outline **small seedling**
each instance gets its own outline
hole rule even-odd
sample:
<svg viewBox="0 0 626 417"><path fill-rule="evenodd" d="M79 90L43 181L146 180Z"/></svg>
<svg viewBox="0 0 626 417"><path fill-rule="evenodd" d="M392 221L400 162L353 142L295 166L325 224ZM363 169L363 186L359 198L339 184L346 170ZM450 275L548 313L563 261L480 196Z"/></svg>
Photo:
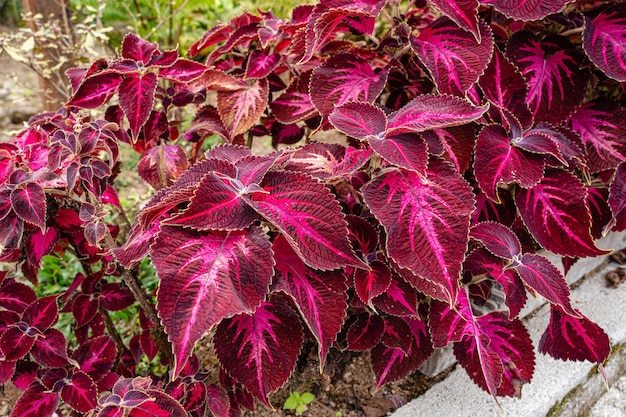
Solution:
<svg viewBox="0 0 626 417"><path fill-rule="evenodd" d="M309 392L305 392L301 394L294 390L286 400L284 404L283 409L290 410L295 410L296 415L302 415L302 413L308 409L307 405L311 403L315 399L315 395Z"/></svg>

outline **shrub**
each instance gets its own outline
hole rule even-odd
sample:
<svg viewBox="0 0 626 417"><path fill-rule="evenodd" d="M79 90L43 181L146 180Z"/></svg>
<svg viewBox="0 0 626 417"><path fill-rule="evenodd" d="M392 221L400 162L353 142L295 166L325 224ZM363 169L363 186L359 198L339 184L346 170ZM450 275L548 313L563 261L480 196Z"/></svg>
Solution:
<svg viewBox="0 0 626 417"><path fill-rule="evenodd" d="M601 364L611 351L605 332L570 304L568 285L559 269L538 252L542 248L562 256L565 270L578 258L607 254L593 242L605 232L625 229L626 130L622 80L626 82L624 4L533 0L516 6L504 1L421 1L325 0L316 5L295 7L290 21L277 18L271 13L243 14L206 32L189 50L190 60L130 33L124 38L119 55L67 71L74 93L59 112L38 114L16 138L0 145L0 237L3 261L12 263L36 286L43 255L72 252L83 267L64 292L39 297L12 272L3 272L0 290L0 379L25 389L11 416L51 415L61 400L78 412L96 416L154 413L231 416L259 401L269 407L268 395L282 386L292 373L305 339L316 340L322 368L331 348L369 352L378 387L414 372L438 348L453 344L455 355L475 383L495 397L519 395L521 386L531 380L536 360L532 342L519 316L529 294L542 296L551 303L551 319L537 350L563 360L587 360ZM128 227L115 188L120 150L126 143L142 154L136 167L140 176L157 191ZM211 333L221 371L210 378L202 372L193 348ZM116 329L108 312L126 309L138 302L141 329ZM160 278L155 297L146 293L138 276L148 256ZM73 315L75 345L54 327L60 311ZM503 309L487 312L480 309L498 288L505 294ZM271 137L272 152L252 153L251 146ZM144 359L160 362L148 373L138 365ZM225 142L203 152L210 137Z"/></svg>

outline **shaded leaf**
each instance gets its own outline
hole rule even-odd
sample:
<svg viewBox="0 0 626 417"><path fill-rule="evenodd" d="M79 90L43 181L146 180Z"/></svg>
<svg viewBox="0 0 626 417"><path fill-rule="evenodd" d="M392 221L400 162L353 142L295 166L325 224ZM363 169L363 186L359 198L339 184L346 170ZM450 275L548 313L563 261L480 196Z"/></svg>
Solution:
<svg viewBox="0 0 626 417"><path fill-rule="evenodd" d="M626 7L622 4L617 4L601 10L596 17L592 19L585 16L585 23L583 35L583 46L585 51L592 62L608 76L618 81L626 82Z"/></svg>

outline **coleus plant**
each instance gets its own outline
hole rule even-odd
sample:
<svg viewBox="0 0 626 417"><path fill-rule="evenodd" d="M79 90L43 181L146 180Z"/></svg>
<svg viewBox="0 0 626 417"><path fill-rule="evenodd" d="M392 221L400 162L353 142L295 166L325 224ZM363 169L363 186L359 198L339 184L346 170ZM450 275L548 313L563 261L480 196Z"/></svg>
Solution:
<svg viewBox="0 0 626 417"><path fill-rule="evenodd" d="M529 295L544 297L551 305L550 321L537 350L563 360L587 360L601 364L610 353L609 339L601 328L572 306L563 272L540 253L541 248L562 256L565 271L578 258L607 254L594 241L606 232L626 230L626 98L621 82L626 81L626 6L609 2L546 0L522 2L464 0L460 1L327 0L295 8L290 19L280 19L269 12L247 13L212 28L189 49L187 59L129 33L117 55L67 72L73 93L64 109L35 116L19 135L0 145L0 235L2 261L16 266L0 275L0 384L11 380L24 391L10 416L50 416L63 401L77 413L93 416L197 415L235 416L258 401L271 408L268 395L280 388L292 374L305 340L315 341L322 368L331 349L369 352L377 388L414 372L435 350L449 345L474 382L494 397L521 395L521 387L532 379L535 363L534 347L519 315ZM141 153L137 173L157 191L132 221L127 221L115 188L121 145ZM23 278L35 285L43 256L76 253L84 270L63 293L39 298ZM129 308L137 302L142 330L121 335L108 313ZM220 368L219 376L204 373L193 348L211 336ZM139 264L148 257L159 279L157 295L147 294L138 278ZM505 293L503 309L486 313L479 307L489 301L496 287ZM75 337L69 339L54 326L61 312L72 316ZM162 365L149 375L139 364L143 357ZM252 146L271 137L267 152L251 151ZM210 137L224 142L210 148Z"/></svg>

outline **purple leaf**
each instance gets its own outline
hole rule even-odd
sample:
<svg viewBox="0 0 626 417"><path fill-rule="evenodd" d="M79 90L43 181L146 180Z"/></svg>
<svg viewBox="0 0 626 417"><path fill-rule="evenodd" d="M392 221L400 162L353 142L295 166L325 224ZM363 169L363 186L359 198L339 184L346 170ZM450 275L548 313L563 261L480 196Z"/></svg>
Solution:
<svg viewBox="0 0 626 417"><path fill-rule="evenodd" d="M384 137L387 127L387 117L383 111L378 107L372 104L363 102L348 102L334 108L328 119L333 126L347 135L361 140L365 140L373 138L379 139Z"/></svg>
<svg viewBox="0 0 626 417"><path fill-rule="evenodd" d="M157 84L157 75L151 72L143 74L132 74L126 75L119 88L119 104L129 122L133 140L136 141L140 130L147 121L153 108L154 96Z"/></svg>
<svg viewBox="0 0 626 417"><path fill-rule="evenodd" d="M570 117L568 123L572 130L580 135L583 143L586 147L588 156L587 160L589 169L592 173L617 167L621 162L626 161L626 111L616 103L607 99L600 98L586 103L575 111Z"/></svg>
<svg viewBox="0 0 626 417"><path fill-rule="evenodd" d="M364 186L362 190L366 202L372 212L384 227L387 234L386 246L389 256L402 268L407 268L417 275L431 281L439 283L447 289L447 299L452 303L456 297L462 261L467 247L470 216L474 208L474 197L469 186L461 176L448 164L439 160L433 160L430 165L427 177L423 178L414 173L397 169L387 170Z"/></svg>
<svg viewBox="0 0 626 417"><path fill-rule="evenodd" d="M137 165L137 171L141 178L157 190L169 186L181 175L187 170L188 166L187 158L184 150L180 146L160 144L143 153Z"/></svg>
<svg viewBox="0 0 626 417"><path fill-rule="evenodd" d="M412 49L431 74L439 93L456 95L463 97L469 88L476 83L490 62L493 48L493 39L488 25L481 20L479 24L480 35L477 37L481 40L477 42L475 36L460 28L447 17L441 17L425 28L420 31L418 36L414 36L410 38Z"/></svg>
<svg viewBox="0 0 626 417"><path fill-rule="evenodd" d="M228 138L232 140L235 136L244 133L254 125L262 114L267 106L268 102L269 90L267 79L260 79L250 86L244 84L241 89L233 91L218 91L217 98L217 107L222 121L228 134Z"/></svg>
<svg viewBox="0 0 626 417"><path fill-rule="evenodd" d="M123 78L120 74L112 72L103 72L89 77L83 80L66 105L90 109L99 107L111 98L111 96L115 93L122 82Z"/></svg>
<svg viewBox="0 0 626 417"><path fill-rule="evenodd" d="M355 54L341 53L330 58L313 71L311 78L310 93L312 102L322 116L329 116L335 107L350 101L373 103L382 91L387 81L387 70L374 71L369 62Z"/></svg>
<svg viewBox="0 0 626 417"><path fill-rule="evenodd" d="M380 261L374 261L369 264L371 270L356 269L354 275L354 287L359 298L365 303L371 305L372 299L384 293L389 287L392 281L391 272L386 264Z"/></svg>
<svg viewBox="0 0 626 417"><path fill-rule="evenodd" d="M506 109L521 122L522 127L527 128L531 127L533 123L533 117L526 102L527 99L528 87L522 75L516 66L511 63L500 51L498 48L495 48L492 59L484 73L479 80L479 84L487 99L499 108Z"/></svg>
<svg viewBox="0 0 626 417"><path fill-rule="evenodd" d="M498 11L508 17L517 20L529 21L534 20L541 20L551 14L559 12L570 0L532 0L522 1L498 0L480 0L480 4L486 4L491 5Z"/></svg>
<svg viewBox="0 0 626 417"><path fill-rule="evenodd" d="M40 383L36 382L29 387L18 399L9 417L52 417L58 405L59 401L58 395L56 392L48 390L42 385Z"/></svg>
<svg viewBox="0 0 626 417"><path fill-rule="evenodd" d="M349 177L358 171L369 159L372 153L371 150L348 147L347 148L338 144L316 143L310 143L296 149L290 156L288 161L284 168L286 170L302 172L321 180L330 180L345 177Z"/></svg>
<svg viewBox="0 0 626 417"><path fill-rule="evenodd" d="M435 155L440 156L454 164L458 172L463 173L470 167L476 136L475 127L471 124L453 127L443 129L436 129L420 133L428 147L428 153Z"/></svg>
<svg viewBox="0 0 626 417"><path fill-rule="evenodd" d="M507 47L507 56L520 68L528 83L529 88L527 100L536 122L546 121L555 125L560 124L580 104L585 96L588 76L581 68L582 56L565 37L549 36L541 40L533 33L526 31L519 31L512 35Z"/></svg>
<svg viewBox="0 0 626 417"><path fill-rule="evenodd" d="M516 235L508 228L496 222L486 222L478 224L471 229L470 234L471 237L478 240L492 253L497 256L507 259L512 259L521 254L521 245Z"/></svg>
<svg viewBox="0 0 626 417"><path fill-rule="evenodd" d="M43 231L45 231L46 223L46 210L47 206L45 193L43 187L37 183L28 181L19 185L11 192L10 198L14 211L20 218L29 223L36 225Z"/></svg>
<svg viewBox="0 0 626 417"><path fill-rule="evenodd" d="M602 328L586 317L578 312L578 318L565 313L559 306L551 305L551 311L550 322L539 342L538 348L540 352L561 360L581 361L586 360L600 364L606 360L611 351L611 347L609 338Z"/></svg>
<svg viewBox="0 0 626 417"><path fill-rule="evenodd" d="M50 328L40 336L36 340L31 352L33 359L39 364L43 366L52 368L57 367L62 367L68 364L67 347L67 342L63 334L58 330L54 328Z"/></svg>
<svg viewBox="0 0 626 417"><path fill-rule="evenodd" d="M63 387L60 392L62 398L64 402L78 412L85 413L96 407L97 401L97 388L95 383L88 375L83 372L78 371L73 373L71 380L71 382Z"/></svg>
<svg viewBox="0 0 626 417"><path fill-rule="evenodd" d="M388 347L381 343L372 349L371 355L372 367L377 379L376 390L386 383L393 382L403 378L418 369L422 364L432 353L433 349L429 339L426 326L423 321L414 319L407 319L409 327L411 328L411 345L409 351L405 352L399 348Z"/></svg>
<svg viewBox="0 0 626 417"><path fill-rule="evenodd" d="M186 363L195 343L220 320L238 313L254 311L268 291L269 284L273 271L273 255L267 236L259 229L255 228L249 231L200 233L171 226L163 226L152 248L152 260L161 281L157 297L157 309L165 330L173 345L175 360L174 375L178 375Z"/></svg>
<svg viewBox="0 0 626 417"><path fill-rule="evenodd" d="M626 230L626 163L621 163L615 173L613 180L610 186L610 190L608 202L613 215L614 223L612 230L619 231Z"/></svg>
<svg viewBox="0 0 626 417"><path fill-rule="evenodd" d="M243 384L247 390L268 407L271 407L267 399L267 395L281 387L287 380L296 365L296 361L302 345L303 336L295 313L284 304L265 302L251 315L241 314L221 322L218 327L214 339L216 354L222 365L235 379Z"/></svg>
<svg viewBox="0 0 626 417"><path fill-rule="evenodd" d="M566 281L558 269L546 258L540 255L527 253L523 255L519 259L519 265L514 266L521 279L532 289L552 303L561 307L570 315L577 317L578 315L571 306L569 296L569 288Z"/></svg>
<svg viewBox="0 0 626 417"><path fill-rule="evenodd" d="M148 63L158 47L157 43L151 43L144 40L134 33L129 33L124 38L122 44L121 54L123 58L139 61L145 64Z"/></svg>
<svg viewBox="0 0 626 417"><path fill-rule="evenodd" d="M397 111L391 114L389 118L386 136L390 136L410 132L420 132L437 128L442 128L466 124L479 118L488 110L488 105L476 107L466 100L456 97L444 95L422 95L416 97Z"/></svg>
<svg viewBox="0 0 626 417"><path fill-rule="evenodd" d="M423 176L426 176L426 169L428 162L428 147L423 137L415 133L406 133L382 138L377 137L369 137L369 142L372 149L387 161L395 165L415 172Z"/></svg>
<svg viewBox="0 0 626 417"><path fill-rule="evenodd" d="M378 315L370 314L367 312L362 312L356 316L356 321L349 327L347 334L347 349L354 351L366 351L375 347L379 342L385 330L385 322L383 318Z"/></svg>
<svg viewBox="0 0 626 417"><path fill-rule="evenodd" d="M306 266L296 254L285 237L280 236L275 239L272 247L276 257L276 286L287 293L294 301L302 315L304 320L319 344L320 367L324 366L327 354L342 327L347 307L347 286L346 279L343 273L335 271L329 272L316 271Z"/></svg>
<svg viewBox="0 0 626 417"><path fill-rule="evenodd" d="M597 248L590 234L591 218L586 202L587 193L585 187L579 179L569 172L550 170L539 184L529 189L520 189L516 192L515 201L521 216L532 235L544 248L559 255L577 257L598 256L609 252Z"/></svg>
<svg viewBox="0 0 626 417"><path fill-rule="evenodd" d="M354 254L349 244L347 227L338 202L324 185L304 174L285 171L281 172L269 172L261 185L265 192L252 193L250 204L263 216L279 229L306 264L314 268L326 270L350 266L361 267L362 263Z"/></svg>
<svg viewBox="0 0 626 417"><path fill-rule="evenodd" d="M270 108L278 121L284 124L294 123L308 119L318 114L317 109L313 106L309 92L309 87L312 71L306 71L301 74L291 82L287 89L279 96L270 103Z"/></svg>
<svg viewBox="0 0 626 417"><path fill-rule="evenodd" d="M626 8L622 3L605 8L593 20L585 15L585 23L583 35L583 46L585 51L592 62L608 76L618 81L622 82L626 82Z"/></svg>
<svg viewBox="0 0 626 417"><path fill-rule="evenodd" d="M58 319L59 314L57 304L57 298L56 294L51 296L46 296L38 299L28 306L25 310L22 316L22 321L42 332L44 332L54 324Z"/></svg>
<svg viewBox="0 0 626 417"><path fill-rule="evenodd" d="M165 67L159 69L159 77L167 79L175 82L184 83L192 82L202 76L207 69L206 66L198 62L180 58L176 60L176 62L169 66Z"/></svg>
<svg viewBox="0 0 626 417"><path fill-rule="evenodd" d="M476 318L476 332L473 337L469 336L462 341L455 343L454 348L455 355L473 381L483 389L494 396L521 396L521 388L524 383L529 383L533 375L535 361L533 345L527 330L519 319L509 320L504 314L496 312Z"/></svg>
<svg viewBox="0 0 626 417"><path fill-rule="evenodd" d="M481 33L479 29L478 14L478 8L479 4L478 0L431 0L431 3L446 16L451 19L461 28L472 33L476 40L480 42L481 40Z"/></svg>
<svg viewBox="0 0 626 417"><path fill-rule="evenodd" d="M24 284L17 282L13 279L4 279L0 286L0 307L17 313L21 313L32 303L38 298L33 289Z"/></svg>
<svg viewBox="0 0 626 417"><path fill-rule="evenodd" d="M77 361L81 370L90 376L94 381L98 382L108 374L115 362L117 353L115 343L108 335L102 335L91 339L85 343L81 344L78 349L73 352L73 359Z"/></svg>
<svg viewBox="0 0 626 417"><path fill-rule="evenodd" d="M497 191L498 184L516 182L525 188L532 187L540 181L544 173L544 161L541 155L529 153L511 144L512 141L504 128L499 125L490 125L483 128L476 140L474 168L476 178L481 189L489 199L495 202L499 202L499 197Z"/></svg>
<svg viewBox="0 0 626 417"><path fill-rule="evenodd" d="M265 78L277 67L281 59L281 55L277 53L266 54L263 50L258 50L258 49L251 52L248 59L244 78L248 79L255 78Z"/></svg>

